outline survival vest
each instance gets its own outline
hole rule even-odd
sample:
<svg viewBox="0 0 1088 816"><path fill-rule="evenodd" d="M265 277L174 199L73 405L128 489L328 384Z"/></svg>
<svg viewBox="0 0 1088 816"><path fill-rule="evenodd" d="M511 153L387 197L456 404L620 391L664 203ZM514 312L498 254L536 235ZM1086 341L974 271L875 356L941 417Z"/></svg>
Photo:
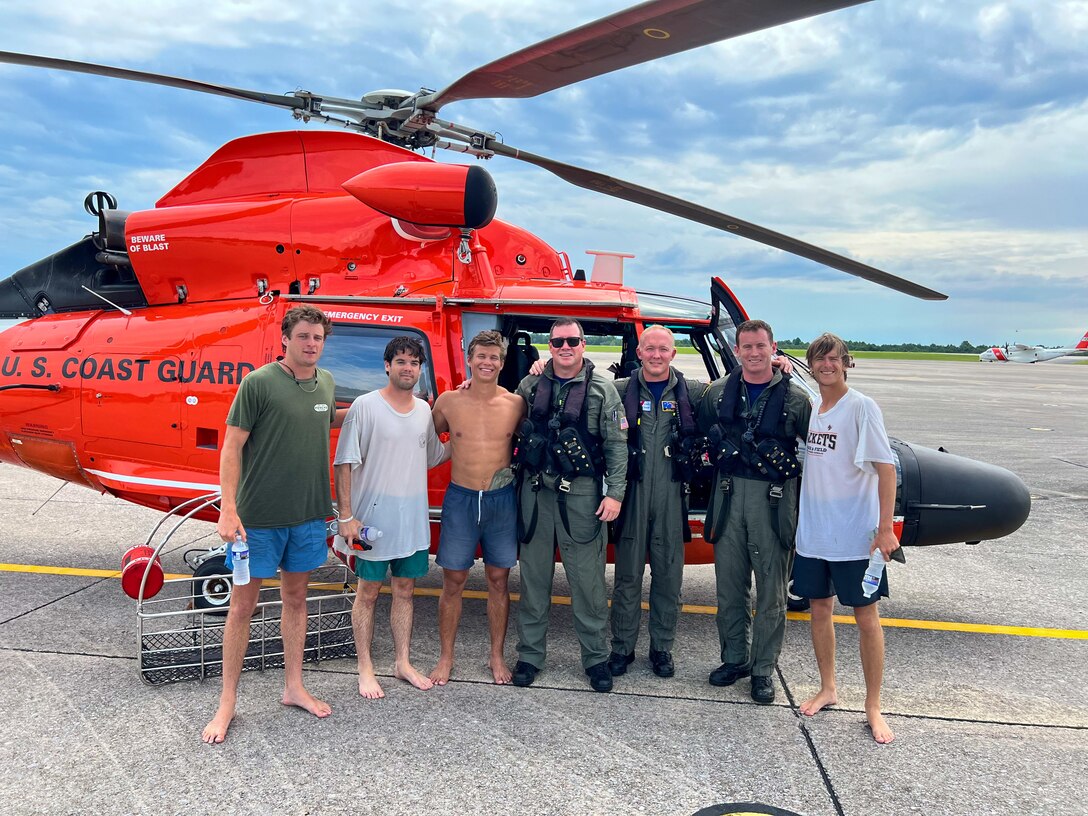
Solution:
<svg viewBox="0 0 1088 816"><path fill-rule="evenodd" d="M681 372L674 372L677 378L674 390L677 406L672 418L672 431L664 452L672 464L672 480L690 484L697 475L697 453L702 436L698 432L685 379ZM628 464L627 479L629 483L642 481L642 464L645 454L641 445L640 423L642 412L642 401L640 397L640 381L637 372L629 378L623 397L624 412L628 423Z"/></svg>
<svg viewBox="0 0 1088 816"><path fill-rule="evenodd" d="M568 479L584 476L602 476L605 472L605 464L601 442L588 428L587 398L593 375L593 363L585 359L584 363L585 377L571 384L558 411L553 411L552 402L554 381L546 375L540 376L532 394L529 414L519 428L519 442L515 450L515 461L526 473L533 475L544 473L559 475Z"/></svg>
<svg viewBox="0 0 1088 816"><path fill-rule="evenodd" d="M742 416L743 402L741 398L743 379L740 375L727 379L718 404L718 420L709 433L711 448L719 474L724 477L732 476L778 483L800 476L801 468L796 456L796 441L788 438L785 427L788 414L787 398L790 384L790 375L783 375L777 383L768 386L758 411L754 417L746 418Z"/></svg>

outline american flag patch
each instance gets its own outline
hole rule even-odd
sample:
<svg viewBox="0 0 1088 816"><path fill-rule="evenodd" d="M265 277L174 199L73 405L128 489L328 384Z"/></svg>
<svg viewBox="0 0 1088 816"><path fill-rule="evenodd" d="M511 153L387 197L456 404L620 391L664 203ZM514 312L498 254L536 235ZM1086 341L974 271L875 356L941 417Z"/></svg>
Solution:
<svg viewBox="0 0 1088 816"><path fill-rule="evenodd" d="M628 430L629 426L626 416L621 416L620 421L620 426L621 430Z"/></svg>

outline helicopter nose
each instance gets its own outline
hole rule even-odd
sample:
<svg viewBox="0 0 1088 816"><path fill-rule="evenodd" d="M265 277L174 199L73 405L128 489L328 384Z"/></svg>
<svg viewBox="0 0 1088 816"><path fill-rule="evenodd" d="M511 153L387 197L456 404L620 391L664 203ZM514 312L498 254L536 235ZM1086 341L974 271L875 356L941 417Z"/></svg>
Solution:
<svg viewBox="0 0 1088 816"><path fill-rule="evenodd" d="M899 460L901 477L897 499L897 513L905 517L901 542L905 545L932 545L960 542L974 543L1006 536L1016 531L1028 517L1031 505L1030 493L1020 478L1007 469L948 453L891 439L892 447Z"/></svg>

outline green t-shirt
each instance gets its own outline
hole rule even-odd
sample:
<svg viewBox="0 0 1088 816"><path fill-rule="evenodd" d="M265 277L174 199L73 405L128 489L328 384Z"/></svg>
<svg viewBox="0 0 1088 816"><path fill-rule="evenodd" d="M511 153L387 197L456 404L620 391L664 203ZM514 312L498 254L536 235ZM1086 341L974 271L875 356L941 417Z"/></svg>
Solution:
<svg viewBox="0 0 1088 816"><path fill-rule="evenodd" d="M244 377L227 417L227 424L251 432L242 450L242 466L237 501L239 517L245 527L268 528L292 526L316 519L324 519L331 513L330 468L330 428L335 415L334 383L331 373L318 369L316 380L297 382L276 363L270 363Z"/></svg>

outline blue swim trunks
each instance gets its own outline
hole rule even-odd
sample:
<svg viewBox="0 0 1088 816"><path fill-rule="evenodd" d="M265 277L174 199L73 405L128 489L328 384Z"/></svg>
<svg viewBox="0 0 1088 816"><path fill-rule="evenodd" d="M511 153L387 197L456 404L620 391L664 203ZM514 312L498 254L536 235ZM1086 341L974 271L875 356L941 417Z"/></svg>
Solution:
<svg viewBox="0 0 1088 816"><path fill-rule="evenodd" d="M253 578L274 578L278 568L286 572L309 572L323 565L328 558L327 531L324 519L315 519L295 526L274 528L246 528L247 542L250 552L250 571ZM226 568L232 569L231 548L227 546Z"/></svg>
<svg viewBox="0 0 1088 816"><path fill-rule="evenodd" d="M484 562L492 567L511 568L517 564L517 515L515 489L513 484L494 490L476 491L451 483L446 492L443 502L440 541L435 563L450 570L469 570L474 562L477 544L481 544Z"/></svg>

